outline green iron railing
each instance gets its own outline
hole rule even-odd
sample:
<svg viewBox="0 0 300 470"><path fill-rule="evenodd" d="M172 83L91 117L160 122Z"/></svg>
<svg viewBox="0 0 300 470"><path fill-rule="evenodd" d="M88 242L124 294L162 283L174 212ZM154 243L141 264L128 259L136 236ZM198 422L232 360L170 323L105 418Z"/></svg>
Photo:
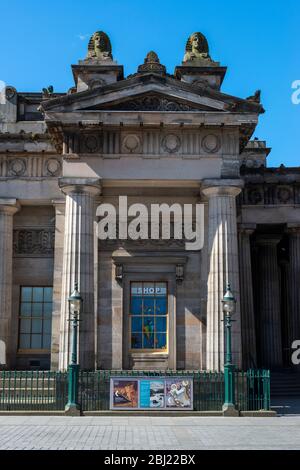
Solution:
<svg viewBox="0 0 300 470"><path fill-rule="evenodd" d="M115 376L134 377L145 376L149 377L166 376L193 376L194 411L220 411L224 402L224 374L216 372L196 371L175 371L169 370L165 371L129 371L97 370L91 372L83 371L79 372L79 401L82 411L94 411L109 410L110 388L110 378ZM42 410L47 411L64 410L67 402L68 378L67 372L47 371L0 371L0 410ZM256 370L252 369L245 372L235 372L235 381L236 403L237 408L244 411L255 410L270 410L270 372L266 370Z"/></svg>
<svg viewBox="0 0 300 470"><path fill-rule="evenodd" d="M0 410L4 411L17 410L64 410L67 399L67 373L54 371L0 371Z"/></svg>

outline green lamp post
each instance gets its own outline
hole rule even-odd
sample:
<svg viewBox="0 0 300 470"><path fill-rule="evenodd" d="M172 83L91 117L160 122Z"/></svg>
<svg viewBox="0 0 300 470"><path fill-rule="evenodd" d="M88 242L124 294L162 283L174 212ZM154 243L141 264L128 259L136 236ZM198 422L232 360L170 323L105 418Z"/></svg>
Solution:
<svg viewBox="0 0 300 470"><path fill-rule="evenodd" d="M69 296L68 300L69 306L69 320L72 326L72 339L71 362L68 368L68 402L65 408L66 413L76 415L80 415L80 406L78 402L78 389L79 369L79 365L77 362L77 344L79 319L83 300L78 290L78 284L76 281L75 286L73 293Z"/></svg>
<svg viewBox="0 0 300 470"><path fill-rule="evenodd" d="M232 319L231 318L235 311L236 300L232 294L230 284L227 284L226 291L222 301L224 316L224 320L226 343L226 349L224 369L225 400L223 406L223 414L235 416L238 412L235 407L235 367L232 361L231 336Z"/></svg>

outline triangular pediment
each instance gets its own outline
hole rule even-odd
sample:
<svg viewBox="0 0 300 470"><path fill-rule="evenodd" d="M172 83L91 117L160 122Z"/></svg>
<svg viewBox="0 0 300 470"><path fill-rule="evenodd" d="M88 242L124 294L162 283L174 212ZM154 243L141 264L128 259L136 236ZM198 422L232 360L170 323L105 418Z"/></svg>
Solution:
<svg viewBox="0 0 300 470"><path fill-rule="evenodd" d="M102 111L118 110L123 111L166 111L171 112L184 111L223 112L240 111L239 107L246 112L259 112L259 105L224 94L207 86L189 84L170 77L163 77L153 74L149 74L139 77L131 78L90 90L52 99L42 103L43 110L47 112L80 112L101 110Z"/></svg>

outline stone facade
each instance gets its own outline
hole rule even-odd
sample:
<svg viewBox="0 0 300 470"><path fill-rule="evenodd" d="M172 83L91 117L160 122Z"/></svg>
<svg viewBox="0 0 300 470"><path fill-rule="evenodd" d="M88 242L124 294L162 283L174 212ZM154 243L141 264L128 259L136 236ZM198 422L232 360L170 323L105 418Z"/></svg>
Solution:
<svg viewBox="0 0 300 470"><path fill-rule="evenodd" d="M258 92L246 99L227 95L220 90L227 69L209 57L207 40L198 32L187 40L184 62L169 75L154 52L150 52L135 74L124 79L123 67L114 62L109 38L99 31L90 39L87 58L72 66L75 86L67 92L19 93L11 85L5 88L5 99L0 106L0 336L3 366L16 369L39 368L65 369L70 359L70 324L67 298L77 280L84 301L79 333L79 361L84 369L195 369L222 370L224 361L224 336L221 300L228 281L237 300L233 332L233 358L238 367L282 367L290 364L292 341L300 338L299 276L300 264L300 168L269 168L265 163L270 150L264 141L251 140L260 114L264 112ZM96 208L101 203L117 204L119 196L125 196L130 204L204 204L204 247L200 250L186 251L183 240L99 240L96 235ZM129 330L130 282L164 282L168 287L168 348L162 351L131 350ZM50 347L20 347L21 294L24 287L53 287Z"/></svg>

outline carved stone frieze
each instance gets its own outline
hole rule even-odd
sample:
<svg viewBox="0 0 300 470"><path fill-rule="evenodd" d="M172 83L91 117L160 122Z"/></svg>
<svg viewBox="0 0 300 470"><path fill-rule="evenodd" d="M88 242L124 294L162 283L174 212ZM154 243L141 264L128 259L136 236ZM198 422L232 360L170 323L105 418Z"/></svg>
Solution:
<svg viewBox="0 0 300 470"><path fill-rule="evenodd" d="M240 204L245 205L275 205L296 204L300 204L300 183L292 183L288 185L284 184L266 183L262 183L260 184L247 184L242 192L239 197Z"/></svg>
<svg viewBox="0 0 300 470"><path fill-rule="evenodd" d="M5 178L17 178L28 179L46 177L50 178L53 177L57 177L61 175L62 169L61 158L54 156L38 155L14 158L16 157L5 155L0 156L0 177Z"/></svg>
<svg viewBox="0 0 300 470"><path fill-rule="evenodd" d="M13 235L13 244L14 256L19 257L52 257L54 254L54 238L55 234L53 226L48 228L25 228L15 229Z"/></svg>
<svg viewBox="0 0 300 470"><path fill-rule="evenodd" d="M212 133L211 131L204 129L195 130L191 129L182 130L178 129L170 131L166 129L139 129L130 131L121 129L103 130L99 127L93 131L85 132L79 132L66 135L64 141L64 158L71 158L76 155L83 154L99 154L105 158L118 158L123 154L141 154L142 157L150 157L165 156L169 154L176 154L185 158L199 158L203 156L218 155L225 154L229 156L235 148L233 145L226 147L226 152L223 151L223 133L216 130Z"/></svg>
<svg viewBox="0 0 300 470"><path fill-rule="evenodd" d="M185 240L176 239L172 238L167 240L163 239L153 240L154 239L122 240L116 239L99 240L99 250L113 250L121 248L127 249L144 250L154 250L159 249L164 250L172 250L185 249Z"/></svg>

